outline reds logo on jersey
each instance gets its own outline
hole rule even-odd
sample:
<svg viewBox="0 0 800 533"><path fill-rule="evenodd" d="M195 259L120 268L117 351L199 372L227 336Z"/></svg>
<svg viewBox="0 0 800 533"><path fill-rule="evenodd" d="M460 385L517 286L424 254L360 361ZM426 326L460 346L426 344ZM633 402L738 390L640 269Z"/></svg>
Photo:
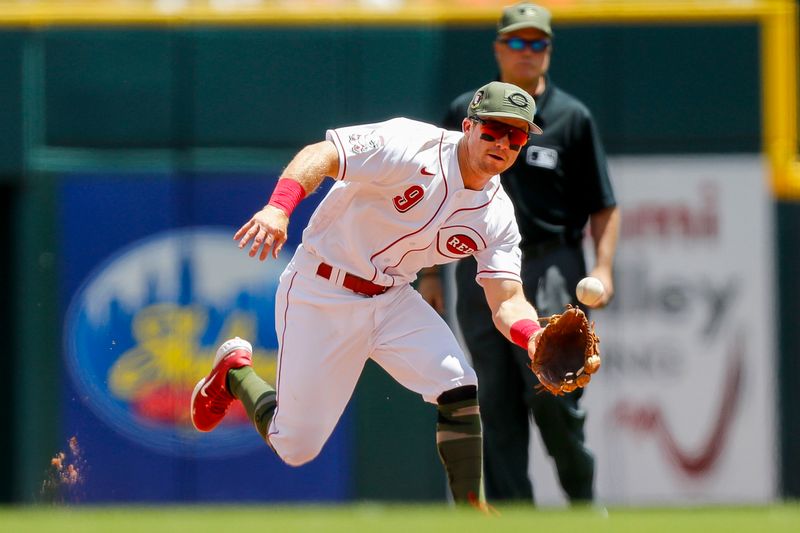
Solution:
<svg viewBox="0 0 800 533"><path fill-rule="evenodd" d="M473 254L486 247L485 241L481 235L471 228L464 226L454 226L440 229L437 239L437 251L443 256L454 259L459 259Z"/></svg>
<svg viewBox="0 0 800 533"><path fill-rule="evenodd" d="M424 196L424 189L418 185L412 185L404 191L402 195L395 196L393 199L393 204L396 210L401 213L404 213L409 210L422 200Z"/></svg>
<svg viewBox="0 0 800 533"><path fill-rule="evenodd" d="M473 239L466 235L461 234L453 236L446 243L447 250L454 255L469 255L473 253L477 250L477 246Z"/></svg>

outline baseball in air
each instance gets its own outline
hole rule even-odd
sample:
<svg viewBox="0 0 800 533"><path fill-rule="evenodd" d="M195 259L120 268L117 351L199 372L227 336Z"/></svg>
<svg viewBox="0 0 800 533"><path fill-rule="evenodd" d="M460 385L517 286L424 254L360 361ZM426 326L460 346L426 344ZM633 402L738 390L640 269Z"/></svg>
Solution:
<svg viewBox="0 0 800 533"><path fill-rule="evenodd" d="M576 291L576 296L580 302L590 307L595 306L600 303L604 295L605 291L603 284L599 279L592 277L585 277L577 284Z"/></svg>

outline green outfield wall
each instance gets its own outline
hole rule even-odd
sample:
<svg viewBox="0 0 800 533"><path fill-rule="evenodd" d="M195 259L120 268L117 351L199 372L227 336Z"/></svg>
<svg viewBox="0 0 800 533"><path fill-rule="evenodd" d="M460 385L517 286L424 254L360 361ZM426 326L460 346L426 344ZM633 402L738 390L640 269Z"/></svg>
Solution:
<svg viewBox="0 0 800 533"><path fill-rule="evenodd" d="M13 346L7 364L14 376L10 390L0 388L3 405L1 424L13 428L9 439L0 439L0 465L7 473L0 482L0 496L5 502L34 500L43 467L56 447L57 410L52 403L62 376L55 374L61 341L54 263L59 255L53 244L58 231L53 194L59 173L101 170L189 172L199 170L278 170L301 145L322 139L327 128L351 123L372 122L399 115L438 122L451 98L496 76L490 44L494 34L491 24L394 26L212 26L7 27L0 29L0 184L4 217L1 247L9 252L1 273L6 293L2 312L6 346ZM758 26L751 24L708 24L604 26L556 26L552 73L555 82L584 101L593 110L609 154L761 152L761 106ZM369 365L354 398L359 430L356 497L362 499L425 500L442 498L444 482L436 457L433 409L389 379L381 370ZM796 472L800 426L797 415L783 411L784 470ZM778 252L795 250L800 213L789 203L780 207ZM796 293L796 253L781 254L780 279L783 289ZM785 494L800 496L797 476L784 476ZM780 336L782 352L797 354L791 335ZM784 405L797 405L797 393L783 386ZM796 375L796 365L789 356L781 358L787 376Z"/></svg>
<svg viewBox="0 0 800 533"><path fill-rule="evenodd" d="M0 170L6 176L20 176L26 160L32 169L46 170L92 166L112 149L131 156L134 150L200 149L205 156L217 155L224 166L226 157L236 164L241 154L228 156L221 149L257 149L249 155L262 157L321 138L326 128L344 123L372 121L398 115L437 121L453 95L470 90L496 75L491 50L492 29L479 27L241 28L197 28L172 30L149 28L100 29L68 28L0 32L0 96L4 141L0 149ZM584 100L594 112L610 153L759 151L760 139L757 28L752 26L689 26L669 27L560 27L556 34L552 73L555 81ZM149 165L171 159L171 154L154 151ZM23 151L25 134L31 146ZM703 51L686 53L686 48Z"/></svg>

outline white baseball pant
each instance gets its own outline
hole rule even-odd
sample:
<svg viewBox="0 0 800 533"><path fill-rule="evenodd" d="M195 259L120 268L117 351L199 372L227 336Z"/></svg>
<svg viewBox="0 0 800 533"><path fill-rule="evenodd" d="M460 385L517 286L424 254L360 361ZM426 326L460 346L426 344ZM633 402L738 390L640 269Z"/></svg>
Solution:
<svg viewBox="0 0 800 533"><path fill-rule="evenodd" d="M277 407L268 432L270 444L284 462L298 467L316 457L334 429L353 392L367 359L371 358L403 386L422 395L425 401L433 403L445 391L464 385L477 385L477 378L449 327L410 285L401 285L375 297L364 297L315 274L320 260L300 246L282 275L275 299L276 329L279 345L277 379Z"/></svg>

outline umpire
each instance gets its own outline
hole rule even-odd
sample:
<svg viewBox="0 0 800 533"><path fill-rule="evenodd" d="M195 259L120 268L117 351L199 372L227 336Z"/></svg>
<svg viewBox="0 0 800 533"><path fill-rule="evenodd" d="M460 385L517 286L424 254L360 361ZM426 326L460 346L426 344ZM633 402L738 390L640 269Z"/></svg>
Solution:
<svg viewBox="0 0 800 533"><path fill-rule="evenodd" d="M577 282L587 274L582 241L587 221L595 252L595 265L589 274L601 280L607 292L598 307L606 305L613 294L612 267L619 227L619 214L609 177L604 151L590 112L579 100L556 87L547 75L552 49L551 15L544 7L524 2L504 9L494 47L500 81L513 83L529 91L537 103L536 122L545 132L530 139L514 165L502 175L502 183L513 202L522 237L522 276L527 295L542 316L562 312L566 304L576 304L575 289ZM536 378L528 367L528 355L497 332L481 289L476 283L476 262L471 259L457 262L455 277L458 294L456 309L458 322L478 376L480 405L484 434L484 461L487 500L533 500L532 484L528 476L529 414L533 416L547 451L555 462L560 484L572 504L593 501L594 457L585 444L584 425L586 415L580 404L583 388L561 397L536 392ZM417 287L422 294L440 313L445 309L440 277L426 270ZM444 125L457 130L474 90L457 97L451 104Z"/></svg>

